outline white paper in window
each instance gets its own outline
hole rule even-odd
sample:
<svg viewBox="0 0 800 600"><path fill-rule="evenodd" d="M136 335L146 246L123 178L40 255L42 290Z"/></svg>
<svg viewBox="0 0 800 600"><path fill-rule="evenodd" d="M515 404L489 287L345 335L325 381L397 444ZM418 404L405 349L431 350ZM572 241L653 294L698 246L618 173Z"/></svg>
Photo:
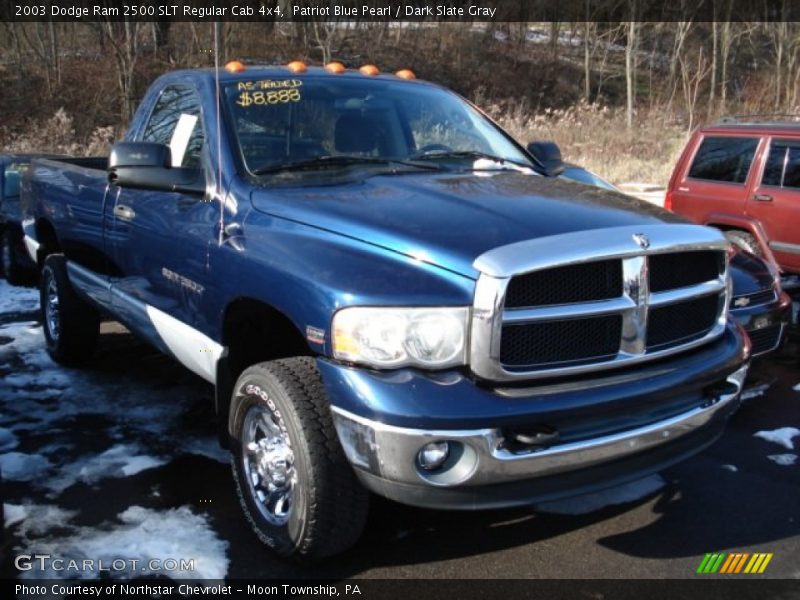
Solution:
<svg viewBox="0 0 800 600"><path fill-rule="evenodd" d="M172 160L172 166L181 166L183 162L190 138L198 120L197 116L182 113L171 138L170 145Z"/></svg>

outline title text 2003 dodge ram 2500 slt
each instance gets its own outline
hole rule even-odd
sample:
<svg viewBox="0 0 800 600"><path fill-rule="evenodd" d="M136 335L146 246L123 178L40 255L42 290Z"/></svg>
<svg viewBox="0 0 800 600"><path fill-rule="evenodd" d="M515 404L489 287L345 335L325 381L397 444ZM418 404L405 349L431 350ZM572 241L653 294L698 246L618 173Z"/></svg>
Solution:
<svg viewBox="0 0 800 600"><path fill-rule="evenodd" d="M318 557L342 552L358 539L364 523L370 491L410 505L454 509L505 507L570 496L637 478L685 458L714 441L738 401L750 349L743 335L728 319L728 246L722 234L617 193L560 181L471 104L441 87L415 80L410 72L384 76L373 69L309 68L294 62L286 67L230 66L216 78L213 70L179 71L162 76L149 89L125 136L106 159L35 160L23 180L27 245L42 266L41 295L46 344L54 360L73 364L90 357L102 315L110 315L215 385L222 443L228 444L243 509L260 538L283 555Z"/></svg>

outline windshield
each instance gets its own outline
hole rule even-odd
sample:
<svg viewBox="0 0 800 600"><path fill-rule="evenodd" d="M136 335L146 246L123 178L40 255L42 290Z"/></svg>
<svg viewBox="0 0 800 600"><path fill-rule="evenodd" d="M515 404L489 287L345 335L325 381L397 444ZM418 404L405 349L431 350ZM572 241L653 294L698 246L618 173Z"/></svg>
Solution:
<svg viewBox="0 0 800 600"><path fill-rule="evenodd" d="M477 163L486 168L487 158L530 166L530 159L479 112L455 94L427 85L375 79L354 79L324 76L316 77L240 81L226 86L225 93L244 163L250 173L273 173L290 166L329 168L333 166L380 164L384 161L413 166L412 161L428 164L442 162L466 168ZM353 160L318 160L324 157L346 157Z"/></svg>

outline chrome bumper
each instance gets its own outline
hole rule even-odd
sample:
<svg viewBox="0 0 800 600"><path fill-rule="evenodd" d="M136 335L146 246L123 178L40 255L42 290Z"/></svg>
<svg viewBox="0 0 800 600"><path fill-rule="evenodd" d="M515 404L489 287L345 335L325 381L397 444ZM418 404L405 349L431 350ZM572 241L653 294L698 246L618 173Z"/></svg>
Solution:
<svg viewBox="0 0 800 600"><path fill-rule="evenodd" d="M526 452L512 452L504 448L502 431L497 429L457 430L423 430L397 427L376 422L333 407L333 416L340 441L349 460L358 473L367 475L368 479L421 487L447 488L480 486L513 482L575 471L641 453L681 438L709 424L739 398L748 368L747 364L727 377L728 388L711 398L703 405L667 419L631 430L577 442L559 444ZM439 471L427 471L418 464L418 453L425 443L445 440L460 449Z"/></svg>

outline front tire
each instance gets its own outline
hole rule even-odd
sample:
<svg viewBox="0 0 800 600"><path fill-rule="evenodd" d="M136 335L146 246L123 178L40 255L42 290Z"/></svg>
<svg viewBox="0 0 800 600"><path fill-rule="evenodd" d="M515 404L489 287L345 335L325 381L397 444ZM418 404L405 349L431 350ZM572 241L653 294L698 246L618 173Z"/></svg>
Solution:
<svg viewBox="0 0 800 600"><path fill-rule="evenodd" d="M260 540L281 555L312 559L335 555L349 549L360 537L367 515L369 494L359 483L341 448L330 413L330 409L314 359L307 357L296 357L257 364L245 370L235 385L231 407L232 467L240 501L246 516Z"/></svg>
<svg viewBox="0 0 800 600"><path fill-rule="evenodd" d="M92 355L96 346L99 333L100 317L97 311L76 293L69 280L64 255L57 254L48 256L44 263L40 284L41 317L48 353L55 362L70 366L77 365L87 361Z"/></svg>

